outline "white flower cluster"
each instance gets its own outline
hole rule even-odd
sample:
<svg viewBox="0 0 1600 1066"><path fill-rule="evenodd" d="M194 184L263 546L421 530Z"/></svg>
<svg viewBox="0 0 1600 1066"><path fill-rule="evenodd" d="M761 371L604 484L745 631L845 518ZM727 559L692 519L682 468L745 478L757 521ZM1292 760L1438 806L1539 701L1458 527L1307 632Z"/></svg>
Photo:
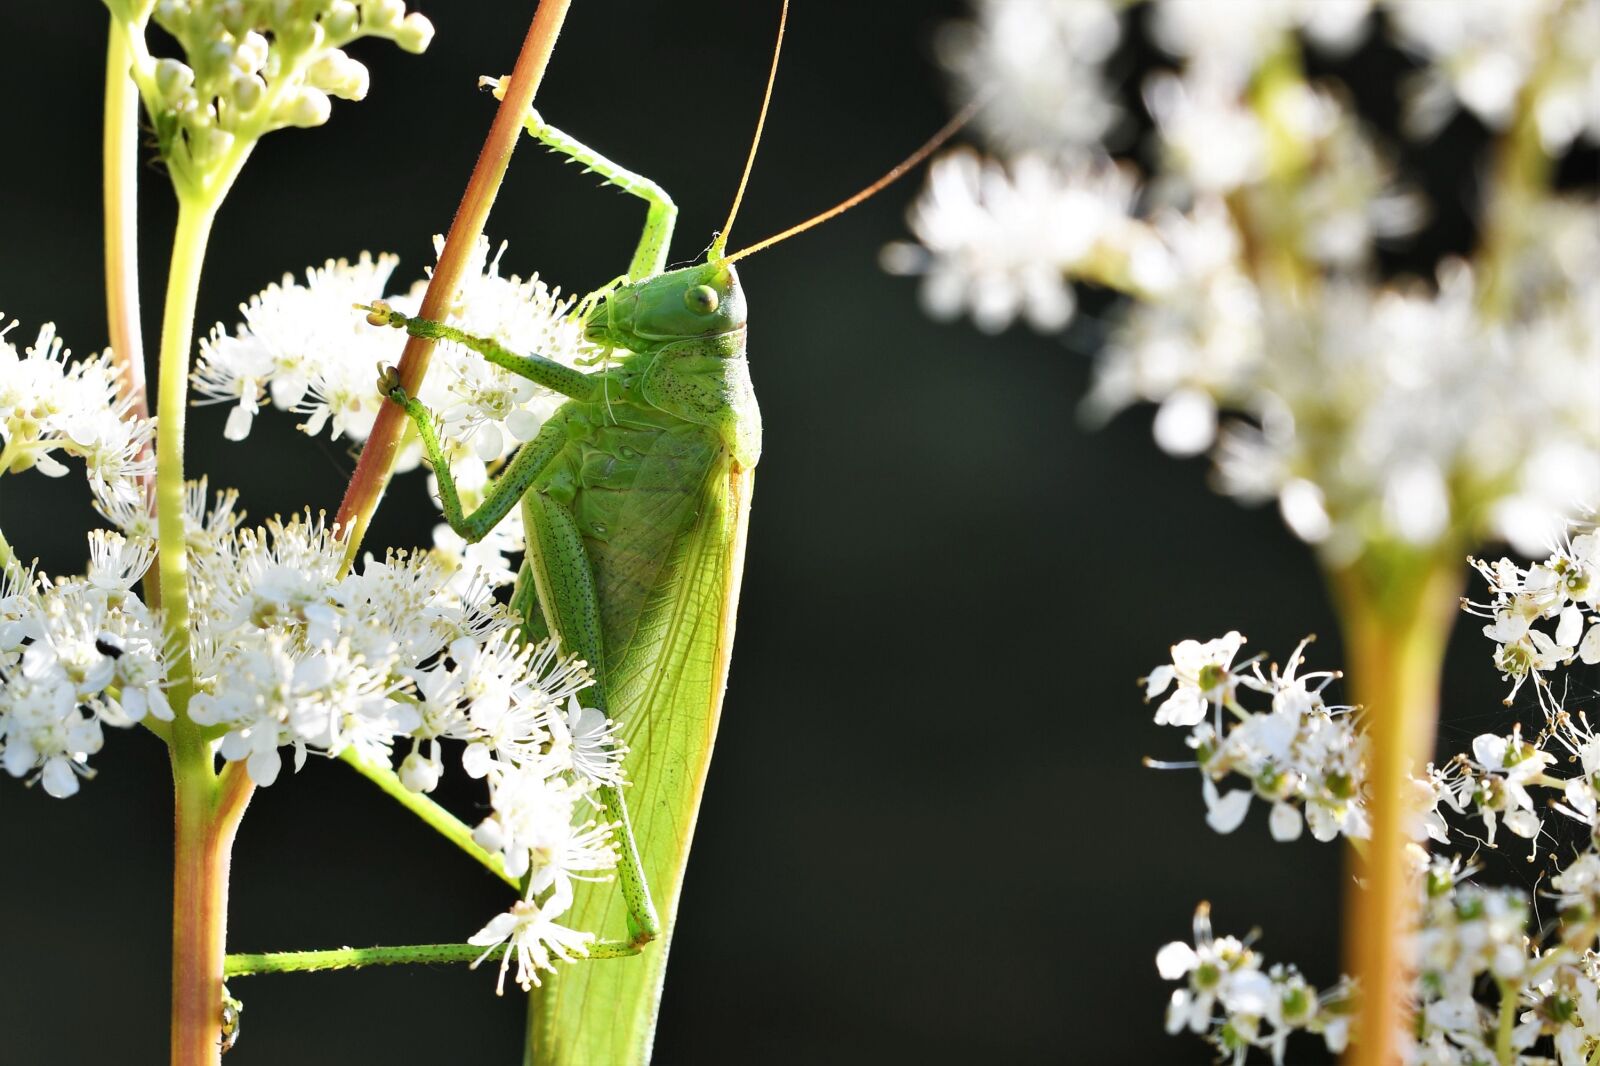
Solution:
<svg viewBox="0 0 1600 1066"><path fill-rule="evenodd" d="M474 839L528 886L523 902L485 927L486 945L511 938L524 988L555 960L576 956L592 938L555 923L572 901L572 880L604 877L616 863L611 824L596 821L598 788L623 784L617 725L579 699L592 680L583 661L561 655L553 641L523 646L514 619L481 577L462 594L449 592L447 565L433 554L396 552L346 573L343 545L327 525L306 515L245 528L231 491L210 498L203 482L189 485L185 516L192 631L187 712L227 762L241 762L257 786L274 784L289 753L297 770L311 751L333 757L348 749L388 766L397 742L410 745L398 776L413 791L431 792L444 772L443 740L462 743L461 766L489 786L489 811L474 831ZM155 555L148 504L143 500L106 511L126 529L92 533L87 576L52 580L9 564L0 568L0 761L11 775L39 781L52 796L72 796L102 743L104 727L174 719L166 689L178 654L134 589Z"/></svg>
<svg viewBox="0 0 1600 1066"><path fill-rule="evenodd" d="M1481 734L1473 739L1471 754L1461 753L1440 769L1429 767L1431 798L1459 814L1473 813L1484 822L1484 844L1493 848L1500 823L1517 836L1536 842L1544 825L1529 787L1541 785L1560 789L1564 782L1545 773L1557 758L1540 747L1545 737L1530 742L1522 737L1519 725L1509 735Z"/></svg>
<svg viewBox="0 0 1600 1066"><path fill-rule="evenodd" d="M1527 931L1532 908L1522 891L1473 885L1457 859L1420 860L1414 874L1421 922L1414 930L1419 970L1414 983L1416 1030L1405 1042L1405 1066L1480 1066L1490 1062L1530 1066L1585 1066L1600 1044L1600 955L1566 941L1540 951ZM1162 978L1186 982L1173 992L1167 1011L1167 1030L1203 1034L1227 1061L1242 1065L1252 1048L1267 1051L1275 1064L1284 1063L1289 1036L1298 1031L1321 1035L1331 1052L1343 1052L1359 1002L1359 988L1346 977L1320 993L1290 965L1266 967L1248 941L1213 935L1207 904L1196 911L1194 943L1171 942L1158 951L1155 962ZM1593 904L1600 857L1590 852L1552 882L1564 914ZM1496 990L1492 1006L1477 998L1486 984ZM1584 942L1594 945L1592 921ZM1554 1055L1539 1053L1542 1039Z"/></svg>
<svg viewBox="0 0 1600 1066"><path fill-rule="evenodd" d="M1297 1031L1321 1035L1331 1053L1344 1051L1355 1006L1354 986L1346 980L1320 992L1293 967L1277 964L1264 968L1264 960L1247 942L1232 936L1214 937L1208 904L1202 902L1195 912L1193 945L1180 941L1169 942L1157 953L1157 967L1162 979L1186 981L1184 986L1173 991L1166 1013L1166 1028L1171 1035L1186 1030L1207 1036L1224 1060L1242 1063L1251 1048L1267 1049L1278 1066L1284 1062L1288 1038Z"/></svg>
<svg viewBox="0 0 1600 1066"><path fill-rule="evenodd" d="M46 324L21 354L9 338L16 322L0 327L0 475L34 469L53 478L68 473L63 457L81 458L97 504L104 509L124 506L141 497L141 480L153 474L155 466L150 447L153 436L153 422L131 416L131 404L119 398L118 379L109 350L89 359L73 359L52 325Z"/></svg>
<svg viewBox="0 0 1600 1066"><path fill-rule="evenodd" d="M1593 136L1600 107L1600 0L1435 3L1430 0L1277 0L1226 7L1160 0L1146 21L1156 43L1180 60L1179 70L1153 72L1142 89L1159 161L1143 194L1130 162L1115 162L1103 66L1129 21L1120 3L978 0L973 20L948 31L945 58L967 97L986 99L983 125L995 158L959 148L936 159L908 221L916 242L885 249L887 269L922 276L921 300L934 317L967 316L992 333L1021 318L1038 330L1059 331L1074 315L1077 282L1109 287L1133 298L1100 356L1088 411L1101 419L1135 403L1156 403L1155 439L1174 455L1215 454L1219 488L1246 501L1276 500L1289 526L1340 566L1376 545L1433 546L1495 533L1532 552L1575 507L1600 501L1600 425L1592 383L1600 378L1600 209L1592 195L1558 194L1538 183L1504 192L1475 259L1441 263L1435 281L1377 281L1373 249L1418 230L1426 212L1355 114L1343 86L1311 84L1300 70L1299 42L1344 49L1359 43L1378 7L1404 44L1428 60L1421 81L1443 85L1489 121L1533 123L1547 154L1562 153L1581 130ZM1526 152L1529 144L1508 132L1496 150Z"/></svg>
<svg viewBox="0 0 1600 1066"><path fill-rule="evenodd" d="M153 559L153 545L101 530L90 536L90 565L86 576L52 580L13 565L0 567L0 761L9 775L39 782L48 794L61 799L77 793L81 779L93 776L87 760L101 748L105 726L128 727L147 717L169 722L174 716L165 694L165 671L160 620L132 590Z"/></svg>
<svg viewBox="0 0 1600 1066"><path fill-rule="evenodd" d="M1371 835L1366 813L1364 759L1367 741L1348 707L1328 706L1321 693L1338 674L1330 671L1302 673L1304 642L1296 648L1282 672L1276 665L1263 672L1259 659L1234 667L1233 659L1245 641L1236 631L1225 636L1202 644L1189 639L1172 647L1172 663L1158 667L1145 682L1147 701L1177 686L1157 709L1156 723L1191 728L1185 743L1195 752L1195 764L1200 771L1208 824L1219 833L1231 833L1243 822L1253 796L1270 804L1269 828L1274 840L1296 840L1307 824L1316 840L1329 841L1341 834L1356 840ZM1267 698L1266 710L1250 710L1240 699L1248 692ZM1219 792L1218 784L1236 774L1248 787Z"/></svg>
<svg viewBox="0 0 1600 1066"><path fill-rule="evenodd" d="M922 275L920 295L925 311L939 320L952 320L966 312L984 332L1001 332L1020 316L1041 332L1061 329L1073 318L1076 305L1070 277L1121 277L1149 240L1128 216L1137 189L1132 172L1103 160L1055 160L1043 155L1025 155L1006 165L964 149L942 154L931 166L925 190L909 217L919 244L894 244L885 249L884 265L893 272Z"/></svg>
<svg viewBox="0 0 1600 1066"><path fill-rule="evenodd" d="M1565 540L1545 561L1524 568L1504 557L1492 564L1482 560L1472 560L1494 594L1491 603L1465 603L1466 608L1491 620L1482 632L1496 643L1495 664L1513 684L1505 702L1509 705L1524 682L1532 680L1542 705L1557 706L1550 683L1549 673L1578 659L1589 665L1600 664L1600 533L1593 529ZM1554 618L1555 626L1548 631L1535 627Z"/></svg>
<svg viewBox="0 0 1600 1066"><path fill-rule="evenodd" d="M1013 0L976 5L973 22L956 22L943 27L936 41L939 58L955 79L962 101L988 99L977 120L992 143L1008 150L1050 153L1092 145L1113 128L1119 112L1100 70L1120 42L1119 4L1108 0Z"/></svg>
<svg viewBox="0 0 1600 1066"><path fill-rule="evenodd" d="M1539 137L1547 154L1560 154L1579 136L1600 144L1600 5L1589 0L1520 0L1514 4L1488 0L1464 0L1444 6L1427 0L1385 0L1398 43L1427 60L1410 91L1407 120L1416 134L1426 136L1438 130L1453 112L1457 102L1493 128L1504 128L1511 120L1520 94L1528 93Z"/></svg>
<svg viewBox="0 0 1600 1066"><path fill-rule="evenodd" d="M1350 561L1370 543L1386 541L1425 547L1441 542L1471 514L1487 514L1493 530L1525 548L1545 541L1555 521L1600 492L1600 418L1580 383L1600 378L1600 286L1591 275L1573 275L1570 302L1548 304L1534 317L1509 321L1483 317L1484 281L1458 260L1442 265L1436 290L1419 287L1376 290L1354 282L1331 282L1310 314L1258 297L1262 313L1244 351L1230 350L1222 368L1208 366L1215 320L1237 319L1237 297L1204 278L1184 306L1201 306L1195 345L1170 330L1164 312L1139 308L1130 317L1129 332L1109 348L1095 400L1111 409L1137 397L1163 403L1157 420L1175 419L1199 397L1205 402L1181 435L1203 448L1215 435L1218 406L1248 415L1222 427L1216 455L1221 488L1249 502L1276 498L1287 525L1337 564ZM1220 295L1224 305L1214 310L1205 302Z"/></svg>
<svg viewBox="0 0 1600 1066"><path fill-rule="evenodd" d="M362 441L368 436L384 400L375 386L374 364L397 364L406 338L396 330L371 325L354 307L382 297L402 311L416 312L426 284L419 280L403 295L385 296L397 258L363 255L354 263L339 259L308 270L303 284L288 276L241 306L244 321L231 336L220 323L202 343L193 378L199 403L233 403L224 432L230 440L246 439L262 403L305 416L302 430ZM439 414L457 488L467 509L477 506L493 466L534 435L564 399L452 343L439 344L419 398ZM520 353L535 353L573 367L588 366L602 353L584 339L570 299L535 278L500 275L504 244L491 259L489 240L481 238L445 321ZM480 543L468 546L443 523L435 531L435 545L460 576L483 570L497 587L513 580L506 554L522 549L521 516L515 511ZM414 441L404 463L415 466L421 454Z"/></svg>
<svg viewBox="0 0 1600 1066"><path fill-rule="evenodd" d="M419 13L406 14L404 0L329 0L308 4L263 0L107 0L112 12L125 24L136 47L133 74L153 120L164 156L179 180L195 180L244 151L263 134L284 127L310 127L325 124L331 113L331 98L362 100L370 87L367 67L344 52L344 46L362 37L386 38L413 54L424 51L434 35L431 23ZM183 58L155 58L145 47L144 25L151 19L179 44Z"/></svg>
<svg viewBox="0 0 1600 1066"><path fill-rule="evenodd" d="M1584 713L1564 710L1551 676L1561 666L1599 663L1600 637L1595 612L1600 539L1591 527L1564 538L1544 562L1522 567L1507 559L1477 565L1494 595L1489 602L1462 606L1491 620L1483 633L1496 642L1495 663L1520 685L1532 677L1545 725L1535 736L1524 737L1522 727L1475 736L1469 750L1414 779L1415 841L1451 844L1450 820L1469 817L1482 824L1473 844L1494 848L1500 828L1538 848L1554 814L1584 827L1583 843L1543 890L1553 912L1530 934L1535 901L1518 889L1467 884L1461 856L1428 857L1419 845L1413 849L1421 909L1414 933L1419 969L1414 989L1417 1022L1405 1061L1420 1066L1473 1066L1487 1062L1588 1066L1600 1048L1600 736ZM1303 819L1318 839L1367 837L1364 763L1369 743L1350 708L1328 707L1321 694L1336 673L1301 673L1303 643L1284 670L1234 662L1244 638L1231 633L1210 642L1183 641L1146 682L1147 698L1163 697L1155 721L1190 728L1189 744L1202 774L1208 824L1224 834L1238 827L1253 796L1273 804L1270 825L1276 840L1297 838ZM1212 939L1205 913L1199 915L1195 946L1168 944L1156 959L1163 976L1189 982L1173 995L1168 1029L1200 1032L1239 1063L1251 1048L1266 1049L1280 1063L1288 1033L1325 1016L1312 992L1294 1001L1303 1012L1281 1019L1273 1013L1288 971L1265 970L1248 946L1230 938ZM1251 691L1271 696L1271 710L1252 711L1243 706ZM1233 773L1250 784L1221 793L1216 784ZM1351 1010L1348 982L1336 986L1343 1011ZM1554 621L1553 634L1536 628Z"/></svg>

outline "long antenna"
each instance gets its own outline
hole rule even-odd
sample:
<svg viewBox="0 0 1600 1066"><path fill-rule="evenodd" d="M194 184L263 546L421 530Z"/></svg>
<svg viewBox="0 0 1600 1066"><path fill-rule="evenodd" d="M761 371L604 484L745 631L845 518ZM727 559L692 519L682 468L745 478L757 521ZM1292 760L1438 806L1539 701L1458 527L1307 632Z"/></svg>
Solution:
<svg viewBox="0 0 1600 1066"><path fill-rule="evenodd" d="M777 36L765 91L752 142L736 193L726 222L713 241L709 254L711 260L720 259L725 251L730 231L741 204L757 153L768 111L777 73L788 13L788 0L783 0Z"/></svg>
<svg viewBox="0 0 1600 1066"><path fill-rule="evenodd" d="M970 103L917 150L884 175L863 189L843 201L804 221L725 257L722 262L731 262L762 250L838 216L884 189L923 161L965 125L977 112L986 100L981 98Z"/></svg>

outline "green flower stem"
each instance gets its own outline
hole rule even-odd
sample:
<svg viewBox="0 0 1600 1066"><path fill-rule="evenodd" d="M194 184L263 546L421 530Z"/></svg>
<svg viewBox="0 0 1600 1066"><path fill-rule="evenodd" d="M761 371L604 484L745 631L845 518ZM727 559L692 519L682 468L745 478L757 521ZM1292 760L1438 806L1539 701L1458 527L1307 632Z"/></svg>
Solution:
<svg viewBox="0 0 1600 1066"><path fill-rule="evenodd" d="M228 955L224 974L229 978L266 974L323 971L385 965L473 963L485 955L505 949L464 944L433 944L344 948L315 951ZM620 942L604 942L591 946L586 957L590 960L621 958L637 954L637 949Z"/></svg>
<svg viewBox="0 0 1600 1066"><path fill-rule="evenodd" d="M1297 217L1291 205L1302 193L1313 150L1295 119L1306 84L1300 46L1292 34L1285 34L1258 70L1248 92L1248 101L1266 135L1266 174L1256 193L1248 196L1240 189L1225 198L1244 245L1245 258L1258 285L1274 287L1295 297L1311 293L1318 281L1317 272L1300 253L1302 234L1292 231L1283 220Z"/></svg>
<svg viewBox="0 0 1600 1066"><path fill-rule="evenodd" d="M229 979L252 975L323 971L385 965L418 964L449 964L475 961L486 952L486 947L465 944L425 944L252 954L231 954L226 957L225 974Z"/></svg>
<svg viewBox="0 0 1600 1066"><path fill-rule="evenodd" d="M16 563L15 552L4 535L3 531L0 531L0 574L8 570ZM11 448L7 446L0 454L0 476L3 476L8 464Z"/></svg>
<svg viewBox="0 0 1600 1066"><path fill-rule="evenodd" d="M507 873L502 856L487 851L474 841L471 828L447 810L426 796L407 788L389 767L365 758L353 747L347 747L340 755L341 760L348 764L510 886L520 892L524 889L521 881Z"/></svg>
<svg viewBox="0 0 1600 1066"><path fill-rule="evenodd" d="M225 946L228 871L233 837L253 787L241 762L217 775L212 750L201 728L188 719L187 706L193 689L185 527L184 442L193 322L204 253L220 197L186 194L180 187L162 326L157 401L157 452L158 578L171 656L168 663L169 697L176 713L168 739L175 785L175 849L173 922L171 1063L175 1066L209 1066L219 1061L222 969Z"/></svg>
<svg viewBox="0 0 1600 1066"><path fill-rule="evenodd" d="M198 729L187 721L186 709L193 682L190 655L190 609L187 582L185 520L184 447L188 384L195 306L203 259L218 201L214 199L198 199L180 194L163 317L158 385L157 456L157 502L159 533L159 584L172 656L168 668L171 698L184 730Z"/></svg>
<svg viewBox="0 0 1600 1066"><path fill-rule="evenodd" d="M0 477L4 476L17 457L19 449L13 441L8 441L4 447L0 449ZM17 562L14 550L0 531L0 571L8 569Z"/></svg>
<svg viewBox="0 0 1600 1066"><path fill-rule="evenodd" d="M1518 1001L1516 987L1506 982L1498 982L1500 998L1495 1048L1496 1060L1501 1066L1515 1066L1518 1058L1512 1043L1516 1019Z"/></svg>
<svg viewBox="0 0 1600 1066"><path fill-rule="evenodd" d="M1536 104L1548 74L1543 68L1534 70L1518 94L1509 128L1496 141L1480 242L1476 258L1481 273L1479 307L1487 319L1503 318L1514 310L1511 278L1518 257L1527 251L1521 238L1527 234L1526 219L1537 207L1537 201L1547 193L1551 175L1551 159L1546 155L1538 130ZM1550 54L1553 18L1545 24L1539 54Z"/></svg>
<svg viewBox="0 0 1600 1066"><path fill-rule="evenodd" d="M1363 854L1351 856L1356 874L1346 897L1344 926L1346 967L1360 982L1363 1007L1348 1061L1351 1066L1390 1066L1400 1058L1398 1043L1408 1024L1409 983L1415 965L1406 948L1418 905L1408 867L1407 849L1413 819L1411 775L1432 757L1445 646L1456 615L1462 578L1458 546L1451 541L1428 554L1374 545L1358 563L1331 575L1345 637L1350 693L1367 714L1371 837Z"/></svg>

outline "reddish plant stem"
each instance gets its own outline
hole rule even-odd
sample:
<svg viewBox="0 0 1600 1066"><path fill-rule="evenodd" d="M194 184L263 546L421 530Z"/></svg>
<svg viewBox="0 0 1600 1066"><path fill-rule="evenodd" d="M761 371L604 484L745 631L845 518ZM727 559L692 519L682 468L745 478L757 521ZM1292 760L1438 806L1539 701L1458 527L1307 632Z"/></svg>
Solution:
<svg viewBox="0 0 1600 1066"><path fill-rule="evenodd" d="M109 338L123 397L133 401L132 415L141 419L149 417L140 314L137 260L137 215L138 95L129 73L131 54L124 29L116 16L110 18L103 125L103 206L105 229L104 260Z"/></svg>
<svg viewBox="0 0 1600 1066"><path fill-rule="evenodd" d="M477 242L502 181L568 9L569 0L540 0L509 82L456 213L418 314L429 319L443 318ZM406 423L406 415L397 405L385 403L379 412L338 511L337 521L347 541L346 562L354 559L371 518L386 487ZM403 387L414 396L418 392L431 360L433 340L411 336L406 343L398 369Z"/></svg>
<svg viewBox="0 0 1600 1066"><path fill-rule="evenodd" d="M181 742L174 748L175 810L175 839L171 1029L171 1066L212 1066L220 1062L222 1007L230 859L235 834L254 787L242 762L229 764L220 775L211 773L209 744L200 751L185 751Z"/></svg>

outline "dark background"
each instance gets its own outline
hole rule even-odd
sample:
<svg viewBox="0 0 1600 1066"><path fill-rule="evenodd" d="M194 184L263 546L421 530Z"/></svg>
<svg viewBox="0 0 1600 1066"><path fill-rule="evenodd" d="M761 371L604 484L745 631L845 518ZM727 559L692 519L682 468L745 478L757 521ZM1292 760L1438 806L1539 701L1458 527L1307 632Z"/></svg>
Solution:
<svg viewBox="0 0 1600 1066"><path fill-rule="evenodd" d="M1260 949L1326 984L1336 973L1340 851L1335 845L1270 843L1261 806L1231 838L1206 830L1195 774L1143 770L1140 755L1183 757L1180 732L1156 729L1135 685L1176 640L1238 630L1279 658L1314 631L1313 664L1338 665L1340 651L1315 563L1269 511L1250 512L1207 492L1202 461L1173 462L1149 443L1147 410L1089 434L1076 423L1096 322L1054 339L1016 329L997 339L927 321L910 282L879 273L876 249L901 236L916 178L830 225L742 265L752 310L751 357L767 428L727 707L686 890L657 1042L657 1062L1201 1063L1211 1054L1193 1037L1166 1038L1154 950L1187 934L1194 902L1210 898L1221 931L1265 930ZM6 779L0 830L0 1060L35 1064L164 1059L171 800L161 746L137 729L110 735L94 781L65 803ZM329 126L264 141L220 216L200 297L201 332L282 273L366 249L398 251L406 280L432 261L430 235L445 230L493 110L473 79L510 68L532 3L425 3L440 33L422 58L370 41L353 49L374 73L366 104L337 103ZM675 258L695 256L724 216L755 118L777 4L577 2L538 100L546 118L663 183L683 207ZM462 939L505 904L502 887L343 767L317 760L254 798L235 853L230 944L243 951ZM82 352L104 345L98 191L104 18L97 4L6 4L0 11L5 162L0 168L0 308L22 320L17 343L48 319ZM920 142L948 114L930 38L957 2L799 3L762 152L733 244L747 243L853 192ZM231 1063L517 1062L523 1003L492 995L493 975L454 967L241 979L245 1030ZM523 144L488 229L512 242L506 264L582 292L625 267L643 207ZM307 441L280 412L263 413L247 443L223 441L221 407L192 413L190 469L242 490L251 516L336 506L353 461L346 442ZM80 570L91 513L81 479L4 481L4 527L19 551L53 570ZM1422 270L1440 250L1468 248L1471 162L1483 133L1460 118L1435 145L1407 152L1436 185L1436 223L1418 253L1390 263ZM1444 747L1504 720L1484 641L1465 628L1452 661ZM152 351L173 208L164 177L150 169L142 191L146 343ZM370 543L425 544L434 516L415 474L394 486ZM1381 125L1393 126L1393 79L1408 64L1391 49L1372 46L1345 67ZM1135 43L1116 61L1131 93L1150 56ZM1290 1046L1292 1061L1322 1061L1318 1041ZM467 815L478 794L463 786L446 797Z"/></svg>

